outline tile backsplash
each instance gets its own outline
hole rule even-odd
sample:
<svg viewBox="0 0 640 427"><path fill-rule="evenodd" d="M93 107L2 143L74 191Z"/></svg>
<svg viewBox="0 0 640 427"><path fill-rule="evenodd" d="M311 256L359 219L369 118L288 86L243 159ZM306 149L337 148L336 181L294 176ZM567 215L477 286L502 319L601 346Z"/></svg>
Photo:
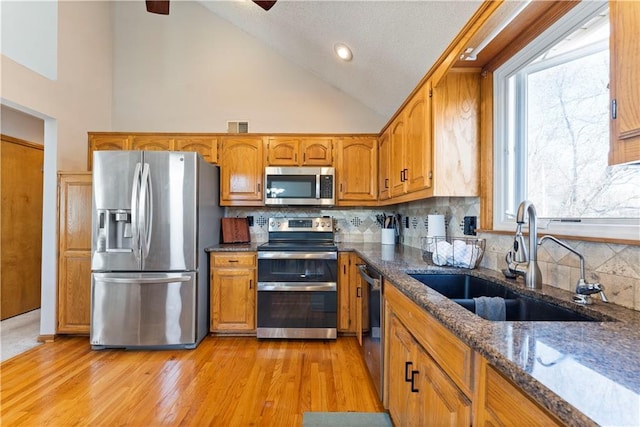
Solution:
<svg viewBox="0 0 640 427"><path fill-rule="evenodd" d="M229 207L225 214L230 217L254 216L254 225L250 228L252 242L262 242L268 240L267 219L273 217L294 217L331 216L334 221L336 242L380 242L381 228L375 216L382 213L391 214L398 213L408 218L408 227L402 224L400 236L405 245L421 248L421 237L427 236L427 218L429 214L441 214L445 216L445 225L449 236L463 236L463 219L466 215L479 217L480 204L478 198L434 198L380 208L334 208L330 209L285 207L279 208L249 208ZM612 303L640 311L640 246L570 240L565 242L584 255L587 282L598 282L603 285L608 299ZM573 291L580 274L578 257L555 243L548 241L539 246L538 259L544 283ZM490 233L479 233L478 237L486 239L486 250L480 266L498 271L505 267L504 256L513 243L513 236Z"/></svg>

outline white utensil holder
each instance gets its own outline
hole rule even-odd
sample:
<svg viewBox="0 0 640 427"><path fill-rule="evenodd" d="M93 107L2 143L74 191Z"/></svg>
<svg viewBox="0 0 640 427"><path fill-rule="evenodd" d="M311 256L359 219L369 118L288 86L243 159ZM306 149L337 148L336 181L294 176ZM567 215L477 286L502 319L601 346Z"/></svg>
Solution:
<svg viewBox="0 0 640 427"><path fill-rule="evenodd" d="M386 245L394 245L395 243L395 229L384 228L382 229L381 230L381 244Z"/></svg>

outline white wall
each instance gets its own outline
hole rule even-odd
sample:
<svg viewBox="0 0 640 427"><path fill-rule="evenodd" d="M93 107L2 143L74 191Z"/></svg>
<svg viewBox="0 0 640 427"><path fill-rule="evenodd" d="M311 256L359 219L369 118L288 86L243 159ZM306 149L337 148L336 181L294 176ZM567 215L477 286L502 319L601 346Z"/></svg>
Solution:
<svg viewBox="0 0 640 427"><path fill-rule="evenodd" d="M40 74L50 79L55 80L57 76L57 1L6 1L1 1L0 8L2 16L1 32L2 42L0 48L2 54L12 58L19 63Z"/></svg>
<svg viewBox="0 0 640 427"><path fill-rule="evenodd" d="M48 335L55 333L57 239L56 234L56 170L86 170L87 150L87 131L95 129L109 129L111 125L112 63L112 41L111 4L101 1L64 1L58 3L58 65L57 80L51 80L3 55L0 70L1 91L0 95L2 104L44 120L44 142L45 150L43 216L42 300L41 323L41 334ZM11 18L4 9L2 20Z"/></svg>
<svg viewBox="0 0 640 427"><path fill-rule="evenodd" d="M207 10L196 1L172 2L170 16L148 14L141 2L119 2L114 5L114 83L113 130L130 131L161 131L226 132L226 121L240 119L250 121L249 132L379 132L389 117L383 117L339 90L285 59L256 39Z"/></svg>
<svg viewBox="0 0 640 427"><path fill-rule="evenodd" d="M9 108L4 105L0 105L0 133L34 143L44 145L44 121L41 119L11 108Z"/></svg>

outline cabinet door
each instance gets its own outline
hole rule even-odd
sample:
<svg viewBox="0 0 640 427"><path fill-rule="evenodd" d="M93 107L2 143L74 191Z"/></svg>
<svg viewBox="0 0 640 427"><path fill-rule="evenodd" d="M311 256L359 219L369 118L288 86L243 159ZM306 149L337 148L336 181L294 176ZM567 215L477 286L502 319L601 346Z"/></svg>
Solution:
<svg viewBox="0 0 640 427"><path fill-rule="evenodd" d="M377 203L377 141L375 137L354 137L341 139L338 143L338 164L337 168L338 182L338 205L371 205Z"/></svg>
<svg viewBox="0 0 640 427"><path fill-rule="evenodd" d="M404 118L401 114L392 122L390 129L390 138L391 142L390 149L390 194L392 198L406 193L405 178L405 138L406 134Z"/></svg>
<svg viewBox="0 0 640 427"><path fill-rule="evenodd" d="M91 257L91 246L92 226L91 222L92 196L92 178L91 173L64 173L59 175L59 206L58 229L59 247L58 270L58 318L57 333L75 333L88 334L90 322Z"/></svg>
<svg viewBox="0 0 640 427"><path fill-rule="evenodd" d="M406 107L406 123L405 156L406 172L404 177L406 182L406 191L411 192L420 190L431 187L432 154L431 137L431 99L429 95L430 89L430 82L427 82L414 96Z"/></svg>
<svg viewBox="0 0 640 427"><path fill-rule="evenodd" d="M267 164L271 166L297 166L299 163L300 142L298 138L278 137L270 137L268 143Z"/></svg>
<svg viewBox="0 0 640 427"><path fill-rule="evenodd" d="M411 407L412 392L409 381L412 368L411 361L413 344L411 336L403 325L398 320L395 316L391 315L388 320L389 330L387 344L389 348L388 357L388 405L389 412L395 426L404 426L411 425L412 422L419 423L420 419L412 420Z"/></svg>
<svg viewBox="0 0 640 427"><path fill-rule="evenodd" d="M174 141L174 150L179 151L198 152L204 159L206 161L214 164L218 162L217 154L218 150L218 137L201 137L177 136Z"/></svg>
<svg viewBox="0 0 640 427"><path fill-rule="evenodd" d="M476 359L478 376L477 389L474 397L475 413L475 425L480 426L511 425L525 425L558 426L563 424L547 411L532 400L515 385L497 371L481 356L477 355Z"/></svg>
<svg viewBox="0 0 640 427"><path fill-rule="evenodd" d="M88 170L92 169L93 151L114 150L126 150L130 149L130 138L128 134L114 133L106 133L102 134L98 133L89 133Z"/></svg>
<svg viewBox="0 0 640 427"><path fill-rule="evenodd" d="M173 137L165 135L133 135L131 141L131 149L134 150L157 151L166 151L173 150Z"/></svg>
<svg viewBox="0 0 640 427"><path fill-rule="evenodd" d="M220 159L220 166L221 206L241 205L250 206L259 206L263 204L262 188L263 184L263 156L264 150L262 137L228 137L221 140L222 151Z"/></svg>
<svg viewBox="0 0 640 427"><path fill-rule="evenodd" d="M349 252L340 252L338 256L339 275L338 278L338 332L353 332L351 317L352 316L350 307L352 283L350 264L351 257Z"/></svg>
<svg viewBox="0 0 640 427"><path fill-rule="evenodd" d="M479 195L480 170L479 159L479 141L480 75L474 70L453 70L448 72L433 90L432 110L433 124L434 161L433 196L458 197L473 197Z"/></svg>
<svg viewBox="0 0 640 427"><path fill-rule="evenodd" d="M413 349L412 358L414 365L411 375L414 382L414 392L421 397L417 400L410 400L412 406L411 411L415 420L420 420L416 425L441 425L466 427L471 425L471 401L464 395L447 375L429 355L416 343Z"/></svg>
<svg viewBox="0 0 640 427"><path fill-rule="evenodd" d="M306 166L333 166L333 138L317 138L302 138L300 145L300 151L302 155L301 165Z"/></svg>
<svg viewBox="0 0 640 427"><path fill-rule="evenodd" d="M250 331L255 329L255 269L228 269L214 269L211 278L212 285L211 300L212 315L211 320L211 331L216 332L241 331Z"/></svg>
<svg viewBox="0 0 640 427"><path fill-rule="evenodd" d="M615 103L615 116L611 121L611 145L609 157L609 164L618 164L636 161L640 160L640 98L640 69L637 64L640 59L640 40L637 36L640 25L640 2L634 1L609 1L609 8L611 28L610 55L610 93L612 104Z"/></svg>
<svg viewBox="0 0 640 427"><path fill-rule="evenodd" d="M378 184L379 188L379 200L385 200L390 198L390 172L391 150L390 130L386 130L380 137L379 142L379 180Z"/></svg>

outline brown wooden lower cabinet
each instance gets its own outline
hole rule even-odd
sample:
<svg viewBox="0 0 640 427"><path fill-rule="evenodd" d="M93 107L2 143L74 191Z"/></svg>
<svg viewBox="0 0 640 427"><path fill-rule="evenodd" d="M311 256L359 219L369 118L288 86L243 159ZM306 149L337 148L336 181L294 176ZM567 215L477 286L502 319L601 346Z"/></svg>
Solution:
<svg viewBox="0 0 640 427"><path fill-rule="evenodd" d="M240 253L223 252L210 254L211 286L211 298L210 302L211 316L211 323L210 328L211 332L226 333L250 333L255 331L256 325L256 253Z"/></svg>
<svg viewBox="0 0 640 427"><path fill-rule="evenodd" d="M58 176L58 203L59 207L58 228L59 249L58 262L58 317L57 334L88 334L90 326L91 263L91 240L92 178L91 172L60 172Z"/></svg>
<svg viewBox="0 0 640 427"><path fill-rule="evenodd" d="M482 357L476 354L477 389L474 401L475 417L474 425L479 426L508 425L530 425L553 426L564 425L559 420L531 399L517 386L501 374Z"/></svg>
<svg viewBox="0 0 640 427"><path fill-rule="evenodd" d="M386 324L388 328L386 334L388 346L388 408L395 426L469 426L471 422L471 399L461 391L447 374L420 344L393 312L393 308L387 312Z"/></svg>
<svg viewBox="0 0 640 427"><path fill-rule="evenodd" d="M474 352L441 324L403 294L388 281L385 285L385 406L388 410L395 426L457 426L564 425L555 417L492 366L480 355Z"/></svg>

